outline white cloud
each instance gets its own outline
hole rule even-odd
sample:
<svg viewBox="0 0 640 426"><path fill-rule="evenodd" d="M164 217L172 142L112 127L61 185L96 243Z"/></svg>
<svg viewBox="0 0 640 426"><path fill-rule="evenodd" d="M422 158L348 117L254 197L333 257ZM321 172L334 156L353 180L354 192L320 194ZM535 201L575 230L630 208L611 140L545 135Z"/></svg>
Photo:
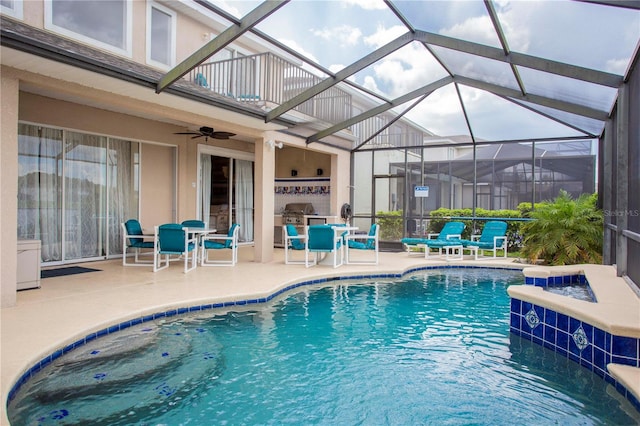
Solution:
<svg viewBox="0 0 640 426"><path fill-rule="evenodd" d="M279 39L278 41L292 49L303 55L307 58L316 63L319 63L318 59L310 52L306 51L297 41L289 39Z"/></svg>
<svg viewBox="0 0 640 426"><path fill-rule="evenodd" d="M475 42L494 46L499 42L489 16L476 16L468 19L447 29L443 29L440 33L447 36L459 38L467 40L471 40Z"/></svg>
<svg viewBox="0 0 640 426"><path fill-rule="evenodd" d="M342 25L342 26L330 28L326 28L319 30L310 30L313 35L320 37L328 41L335 42L342 46L354 46L358 44L362 36L362 31L358 28L346 25Z"/></svg>
<svg viewBox="0 0 640 426"><path fill-rule="evenodd" d="M376 49L386 44L404 34L407 33L407 28L400 25L389 27L388 29L380 26L378 27L376 32L369 36L364 37L364 43L367 45L372 46Z"/></svg>
<svg viewBox="0 0 640 426"><path fill-rule="evenodd" d="M605 71L616 74L623 75L626 71L628 66L629 60L627 57L622 59L609 59L606 63L605 67Z"/></svg>
<svg viewBox="0 0 640 426"><path fill-rule="evenodd" d="M360 7L366 10L385 10L387 7L385 3L381 0L345 0L344 3L348 5L352 5Z"/></svg>
<svg viewBox="0 0 640 426"><path fill-rule="evenodd" d="M381 93L374 78L371 76L366 76L364 79L363 87L376 93Z"/></svg>

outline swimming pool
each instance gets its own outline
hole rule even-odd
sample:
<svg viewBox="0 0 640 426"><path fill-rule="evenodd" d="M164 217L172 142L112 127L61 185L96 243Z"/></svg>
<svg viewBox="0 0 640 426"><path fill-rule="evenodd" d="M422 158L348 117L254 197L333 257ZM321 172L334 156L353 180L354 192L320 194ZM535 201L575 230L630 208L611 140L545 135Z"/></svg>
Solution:
<svg viewBox="0 0 640 426"><path fill-rule="evenodd" d="M224 313L204 312L155 320L95 340L60 357L23 385L10 403L8 414L13 424L281 424L285 423L342 424L512 424L518 422L533 424L637 424L637 412L601 378L581 366L538 345L509 334L509 299L505 287L523 282L522 272L475 269L426 270L393 281L381 280L362 282L337 281L321 288L303 288L265 304Z"/></svg>

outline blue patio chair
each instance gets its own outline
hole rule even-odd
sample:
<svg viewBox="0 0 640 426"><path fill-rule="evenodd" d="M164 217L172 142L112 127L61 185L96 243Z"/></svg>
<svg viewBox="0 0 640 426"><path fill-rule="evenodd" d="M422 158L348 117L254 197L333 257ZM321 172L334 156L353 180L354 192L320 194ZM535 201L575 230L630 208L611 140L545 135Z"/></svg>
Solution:
<svg viewBox="0 0 640 426"><path fill-rule="evenodd" d="M368 235L358 234L349 234L344 237L346 246L346 264L378 264L379 240L379 225L375 223L371 225ZM374 260L354 260L350 258L350 253L352 249L359 250L366 250L374 252Z"/></svg>
<svg viewBox="0 0 640 426"><path fill-rule="evenodd" d="M285 224L287 225L283 228L284 232L285 260L285 264L305 264L305 260L291 260L294 250L304 252L305 248L306 235L299 235L296 228L293 224Z"/></svg>
<svg viewBox="0 0 640 426"><path fill-rule="evenodd" d="M227 235L214 234L210 234L202 236L202 245L201 266L234 266L237 262L238 237L240 225L234 223L230 228ZM209 259L209 250L231 250L231 258L222 260L218 259Z"/></svg>
<svg viewBox="0 0 640 426"><path fill-rule="evenodd" d="M205 228L207 227L207 223L203 221L199 220L186 220L181 223L181 224L186 227L201 228Z"/></svg>
<svg viewBox="0 0 640 426"><path fill-rule="evenodd" d="M305 247L305 266L308 267L318 263L320 254L324 253L328 256L332 256L332 264L334 268L343 264L343 240L340 231L329 225L313 225L307 227L307 237ZM314 261L310 264L309 257L312 252L314 255Z"/></svg>
<svg viewBox="0 0 640 426"><path fill-rule="evenodd" d="M421 246L425 246L425 257L428 257L431 248L438 249L440 255L442 255L442 249L449 246L453 246L462 245L461 240L461 235L465 228L465 223L457 221L452 221L445 224L439 233L432 233L428 234L427 238L404 238L400 241L406 248L408 253L410 254Z"/></svg>
<svg viewBox="0 0 640 426"><path fill-rule="evenodd" d="M155 239L154 262L154 272L167 268L172 260L184 259L184 274L196 268L197 264L197 241L195 237L190 238L188 233L183 225L174 223L160 225L155 227Z"/></svg>
<svg viewBox="0 0 640 426"><path fill-rule="evenodd" d="M141 225L137 219L131 219L121 224L123 240L122 250L123 252L123 266L153 266L153 261L150 257L149 260L140 260L140 255L153 256L154 243L151 236L147 235L145 238ZM132 249L134 253L134 263L127 262L128 254Z"/></svg>
<svg viewBox="0 0 640 426"><path fill-rule="evenodd" d="M493 258L497 258L497 250L503 250L503 257L507 259L507 251L508 241L506 233L507 231L507 223L503 221L487 221L480 235L472 235L471 240L463 240L464 246L464 250L469 250L471 255L472 253L477 261L478 259L478 251L482 256L482 252L489 251L493 253Z"/></svg>

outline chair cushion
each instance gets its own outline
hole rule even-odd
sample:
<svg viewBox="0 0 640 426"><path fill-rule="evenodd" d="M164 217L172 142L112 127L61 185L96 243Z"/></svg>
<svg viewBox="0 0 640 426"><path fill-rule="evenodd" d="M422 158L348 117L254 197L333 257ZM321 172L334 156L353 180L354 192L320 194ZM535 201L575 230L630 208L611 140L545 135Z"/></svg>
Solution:
<svg viewBox="0 0 640 426"><path fill-rule="evenodd" d="M142 235L143 233L141 226L138 220L134 219L130 219L125 222L125 226L127 235ZM130 247L135 247L135 245L143 242L143 238L129 238L129 243Z"/></svg>
<svg viewBox="0 0 640 426"><path fill-rule="evenodd" d="M150 241L142 241L140 242L136 242L132 244L129 245L129 247L134 248L154 248L154 242Z"/></svg>
<svg viewBox="0 0 640 426"><path fill-rule="evenodd" d="M464 240L458 239L453 239L445 240L436 239L432 240L427 240L426 245L431 248L439 248L451 246L460 246L464 245Z"/></svg>
<svg viewBox="0 0 640 426"><path fill-rule="evenodd" d="M402 240L401 238L401 243L408 245L412 245L425 244L428 239L424 238L403 238Z"/></svg>
<svg viewBox="0 0 640 426"><path fill-rule="evenodd" d="M289 248L292 249L299 250L303 250L305 249L305 245L303 243L301 239L293 239L289 240ZM298 234L297 230L293 224L287 224L286 227L286 234L289 236L298 236Z"/></svg>
<svg viewBox="0 0 640 426"><path fill-rule="evenodd" d="M334 242L335 234L334 230L331 226L323 225L314 225L308 227L307 243L308 249L312 251L332 251L340 247L340 240L336 243Z"/></svg>
<svg viewBox="0 0 640 426"><path fill-rule="evenodd" d="M216 242L216 241L205 240L203 243L204 248L207 249L221 249L228 248L225 241L225 243Z"/></svg>
<svg viewBox="0 0 640 426"><path fill-rule="evenodd" d="M466 247L470 246L475 247L482 249L490 250L494 249L494 244L492 241L491 243L478 241L467 241L465 245ZM500 247L500 245L497 246Z"/></svg>
<svg viewBox="0 0 640 426"><path fill-rule="evenodd" d="M350 240L348 242L348 246L349 248L358 249L364 250L373 249L373 247L370 247L366 244L358 241Z"/></svg>

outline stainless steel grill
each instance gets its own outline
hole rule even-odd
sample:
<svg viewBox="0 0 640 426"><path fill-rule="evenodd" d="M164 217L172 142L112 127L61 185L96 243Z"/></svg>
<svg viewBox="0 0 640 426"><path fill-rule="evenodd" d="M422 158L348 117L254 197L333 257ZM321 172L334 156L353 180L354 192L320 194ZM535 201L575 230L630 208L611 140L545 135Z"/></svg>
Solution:
<svg viewBox="0 0 640 426"><path fill-rule="evenodd" d="M305 226L305 215L312 215L315 213L315 209L311 203L287 203L282 214L282 218L283 224L292 224L300 226Z"/></svg>

